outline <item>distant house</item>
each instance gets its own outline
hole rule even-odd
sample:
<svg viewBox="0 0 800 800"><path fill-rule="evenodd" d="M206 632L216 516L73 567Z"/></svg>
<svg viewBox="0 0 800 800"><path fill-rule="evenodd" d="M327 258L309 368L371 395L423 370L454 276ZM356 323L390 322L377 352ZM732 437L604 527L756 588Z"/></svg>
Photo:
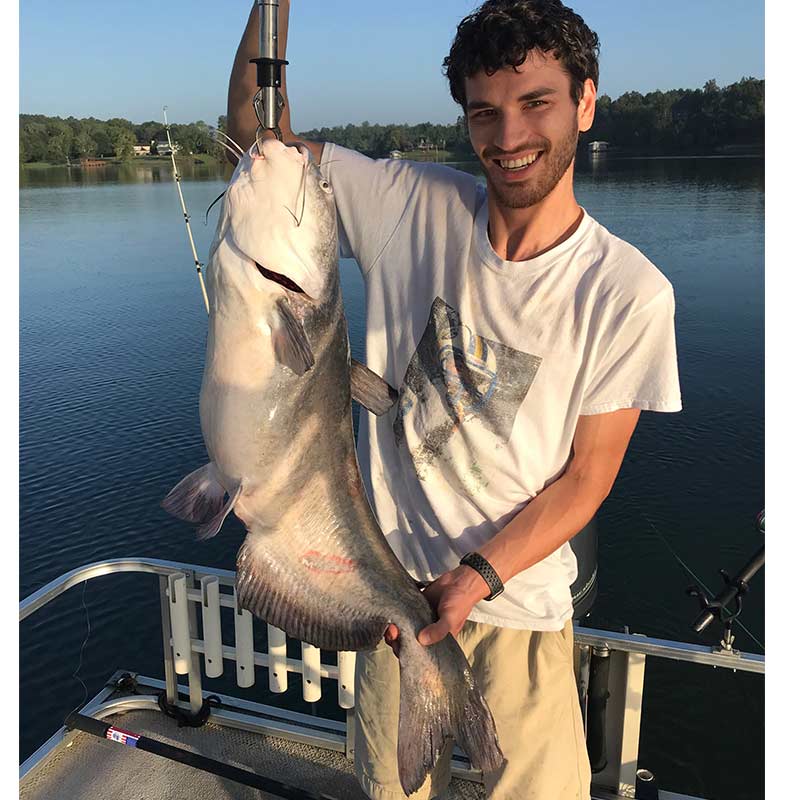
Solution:
<svg viewBox="0 0 800 800"><path fill-rule="evenodd" d="M134 156L146 156L150 154L151 146L150 144L134 144L133 147L133 152Z"/></svg>
<svg viewBox="0 0 800 800"><path fill-rule="evenodd" d="M609 143L604 141L593 141L589 143L589 153L595 153L604 152L609 149Z"/></svg>
<svg viewBox="0 0 800 800"><path fill-rule="evenodd" d="M158 141L157 140L156 145L157 152L159 156L166 155L170 155L170 147L168 142ZM172 146L172 151L176 153L180 152L180 145L174 142Z"/></svg>

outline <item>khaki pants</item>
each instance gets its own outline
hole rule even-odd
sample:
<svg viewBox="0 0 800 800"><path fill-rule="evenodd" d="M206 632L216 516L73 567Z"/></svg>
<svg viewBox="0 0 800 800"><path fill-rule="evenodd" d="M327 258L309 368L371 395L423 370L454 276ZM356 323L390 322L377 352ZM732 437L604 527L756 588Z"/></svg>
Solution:
<svg viewBox="0 0 800 800"><path fill-rule="evenodd" d="M457 638L470 664L495 719L500 746L507 762L497 771L483 775L490 800L589 800L590 771L573 669L573 642L571 621L561 632L545 632L514 630L468 621ZM358 653L356 673L355 744L355 769L362 788L374 800L401 800L406 797L399 784L396 753L399 710L399 665L390 648L382 642L375 650ZM450 748L443 753L423 787L412 795L413 800L444 796L450 779Z"/></svg>

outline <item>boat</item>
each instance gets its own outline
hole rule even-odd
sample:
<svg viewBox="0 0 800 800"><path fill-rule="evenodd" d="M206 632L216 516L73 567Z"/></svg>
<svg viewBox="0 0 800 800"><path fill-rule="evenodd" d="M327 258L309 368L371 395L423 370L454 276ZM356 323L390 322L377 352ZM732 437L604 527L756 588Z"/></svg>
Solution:
<svg viewBox="0 0 800 800"><path fill-rule="evenodd" d="M102 576L127 573L158 576L151 605L140 612L160 615L164 675L148 676L137 673L134 665L115 665L105 686L60 726L54 721L54 733L20 765L20 800L47 800L113 797L117 800L148 798L250 798L265 797L350 800L363 797L352 769L355 653L325 654L307 643L288 641L284 632L260 622L237 606L233 571L151 558L124 558L85 564L62 575L24 599L19 606L19 621L46 613L50 603L73 587ZM700 800L658 787L656 777L639 763L639 740L645 672L652 658L707 671L710 679L714 668L765 675L765 656L734 650L729 639L715 647L575 626L575 674L593 770L592 799ZM310 704L333 695L346 716L344 721L292 710L214 692L227 664L239 687L261 686L270 693L286 693L290 680L302 680L303 702ZM449 798L485 798L481 775L455 747ZM256 639L266 642L262 651L255 648Z"/></svg>

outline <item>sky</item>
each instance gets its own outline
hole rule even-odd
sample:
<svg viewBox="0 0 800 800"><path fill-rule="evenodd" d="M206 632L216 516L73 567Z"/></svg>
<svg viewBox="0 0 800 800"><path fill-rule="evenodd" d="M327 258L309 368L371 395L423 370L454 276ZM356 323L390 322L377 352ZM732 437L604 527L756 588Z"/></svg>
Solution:
<svg viewBox="0 0 800 800"><path fill-rule="evenodd" d="M65 4L24 1L19 4L20 112L66 117L124 118L137 122L160 118L165 104L172 122L215 122L225 111L230 68L251 4L250 0L184 0L111 3L94 0L71 0ZM405 0L404 4L363 0L294 0L291 11L287 82L294 131L367 120L373 123L454 122L460 111L451 98L440 69L459 21L479 4L477 0ZM764 8L762 2L741 0L574 0L571 5L600 36L600 92L615 98L626 91L700 87L713 77L721 87L746 77L764 78Z"/></svg>

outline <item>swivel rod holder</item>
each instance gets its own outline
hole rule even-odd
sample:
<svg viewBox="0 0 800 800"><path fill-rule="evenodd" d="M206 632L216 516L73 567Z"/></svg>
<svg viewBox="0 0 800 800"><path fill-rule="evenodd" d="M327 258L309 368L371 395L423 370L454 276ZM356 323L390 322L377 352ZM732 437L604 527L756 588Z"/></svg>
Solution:
<svg viewBox="0 0 800 800"><path fill-rule="evenodd" d="M756 574L765 564L765 548L763 544L732 579L724 570L719 570L727 586L712 599L697 586L692 586L687 589L687 594L697 597L703 610L695 620L692 626L696 633L700 633L708 627L716 617L726 628L726 637L730 638L730 630L733 620L738 617L742 609L742 598L749 588L749 583ZM760 532L764 534L764 511L758 517L758 525ZM736 604L736 611L731 611L726 608L734 600Z"/></svg>

